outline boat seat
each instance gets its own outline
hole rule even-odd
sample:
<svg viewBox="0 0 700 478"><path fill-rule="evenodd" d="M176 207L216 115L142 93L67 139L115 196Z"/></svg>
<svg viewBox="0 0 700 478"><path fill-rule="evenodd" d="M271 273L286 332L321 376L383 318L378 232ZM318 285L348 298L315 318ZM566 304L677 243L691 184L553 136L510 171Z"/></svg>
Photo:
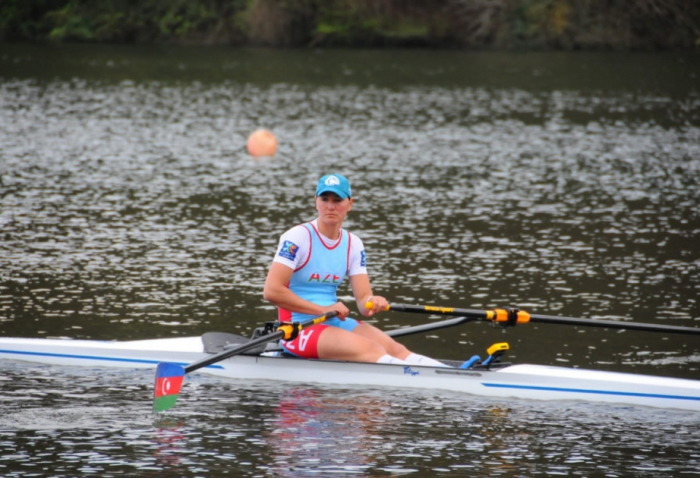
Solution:
<svg viewBox="0 0 700 478"><path fill-rule="evenodd" d="M204 346L204 353L216 354L226 349L242 345L250 341L250 339L239 335L229 333L217 332L209 332L202 335L201 339ZM263 344L242 354L243 355L259 355L264 352L279 351L283 349L275 342Z"/></svg>

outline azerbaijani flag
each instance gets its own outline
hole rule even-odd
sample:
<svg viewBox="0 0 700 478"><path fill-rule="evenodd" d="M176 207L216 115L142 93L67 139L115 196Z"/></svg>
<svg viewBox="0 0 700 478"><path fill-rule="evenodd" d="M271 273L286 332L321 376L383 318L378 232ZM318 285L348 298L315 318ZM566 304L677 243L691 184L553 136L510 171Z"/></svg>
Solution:
<svg viewBox="0 0 700 478"><path fill-rule="evenodd" d="M158 413L169 409L173 407L179 395L185 372L184 367L171 363L159 363L157 367L154 395L154 412Z"/></svg>

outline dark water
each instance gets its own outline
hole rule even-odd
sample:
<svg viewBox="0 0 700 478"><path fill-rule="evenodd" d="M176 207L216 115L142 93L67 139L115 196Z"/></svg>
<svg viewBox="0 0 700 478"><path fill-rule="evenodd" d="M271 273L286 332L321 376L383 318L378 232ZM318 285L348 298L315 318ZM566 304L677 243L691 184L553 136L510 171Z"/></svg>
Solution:
<svg viewBox="0 0 700 478"><path fill-rule="evenodd" d="M1 45L0 58L0 335L124 339L196 335L215 329L246 334L274 315L260 291L280 232L313 216L313 188L319 175L334 170L351 178L357 201L346 227L365 239L374 290L393 301L476 308L515 305L534 313L691 326L700 326L700 58L697 54L547 53L479 53L403 51L276 51L185 48L64 47ZM680 476L700 474L700 417L689 413L581 404L479 400L454 394L358 389L329 389L282 384L225 382L195 375L187 384L181 402L164 420L150 415L151 373L140 371L63 369L5 362L0 368L0 476L385 476L407 474L418 476ZM415 351L450 359L466 358L497 341L510 341L512 361L700 378L700 343L696 337L541 325L520 326L504 334L483 324L402 339ZM252 160L244 150L246 136L259 126L273 130L281 144L274 160ZM380 328L415 325L435 318L388 313L376 319Z"/></svg>
<svg viewBox="0 0 700 478"><path fill-rule="evenodd" d="M694 476L699 468L700 418L686 412L575 403L547 403L478 399L457 394L378 389L332 389L264 382L223 382L196 375L190 379L177 406L164 418L156 419L147 411L152 374L144 371L63 369L11 364L3 372L3 416L0 420L1 474L7 477L42 476L364 476L539 476Z"/></svg>

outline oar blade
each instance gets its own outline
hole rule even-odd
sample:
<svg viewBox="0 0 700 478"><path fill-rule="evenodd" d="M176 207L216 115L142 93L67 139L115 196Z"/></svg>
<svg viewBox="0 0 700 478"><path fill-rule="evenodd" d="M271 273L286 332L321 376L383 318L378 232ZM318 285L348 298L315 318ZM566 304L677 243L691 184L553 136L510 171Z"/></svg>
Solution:
<svg viewBox="0 0 700 478"><path fill-rule="evenodd" d="M262 344L284 338L288 339L296 337L295 334L306 328L323 322L338 315L337 311L330 311L321 316L307 320L300 323L292 322L280 326L277 331L252 339L247 343L200 359L184 367L180 365L166 362L161 363L157 366L153 408L155 413L166 411L174 406L179 395L183 380L185 374L245 352Z"/></svg>
<svg viewBox="0 0 700 478"><path fill-rule="evenodd" d="M185 370L183 366L176 364L163 362L158 364L156 372L156 376L154 392L153 408L155 413L160 413L174 407L180 392L185 373Z"/></svg>

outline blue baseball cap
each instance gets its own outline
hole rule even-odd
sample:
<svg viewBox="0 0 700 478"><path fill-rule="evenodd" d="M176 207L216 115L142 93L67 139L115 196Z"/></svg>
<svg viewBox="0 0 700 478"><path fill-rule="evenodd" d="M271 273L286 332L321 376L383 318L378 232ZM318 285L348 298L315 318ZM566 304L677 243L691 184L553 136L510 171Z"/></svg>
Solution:
<svg viewBox="0 0 700 478"><path fill-rule="evenodd" d="M351 189L349 181L344 176L337 174L324 175L319 181L316 190L316 197L326 192L331 192L336 194L343 199L352 197Z"/></svg>

